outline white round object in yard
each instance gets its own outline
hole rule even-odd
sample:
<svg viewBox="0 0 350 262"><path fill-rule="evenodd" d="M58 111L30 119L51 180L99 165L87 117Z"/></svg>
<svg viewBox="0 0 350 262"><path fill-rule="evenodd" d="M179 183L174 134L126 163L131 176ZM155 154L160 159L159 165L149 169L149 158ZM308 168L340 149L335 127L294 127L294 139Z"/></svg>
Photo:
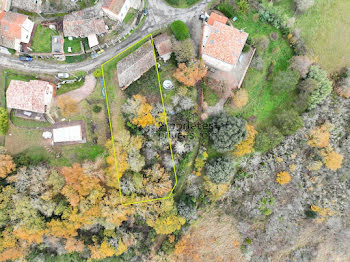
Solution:
<svg viewBox="0 0 350 262"><path fill-rule="evenodd" d="M52 133L47 131L45 132L43 132L43 138L46 139L51 139L52 137Z"/></svg>
<svg viewBox="0 0 350 262"><path fill-rule="evenodd" d="M173 85L171 81L169 80L165 80L163 83L163 85L164 89L168 90L173 88Z"/></svg>

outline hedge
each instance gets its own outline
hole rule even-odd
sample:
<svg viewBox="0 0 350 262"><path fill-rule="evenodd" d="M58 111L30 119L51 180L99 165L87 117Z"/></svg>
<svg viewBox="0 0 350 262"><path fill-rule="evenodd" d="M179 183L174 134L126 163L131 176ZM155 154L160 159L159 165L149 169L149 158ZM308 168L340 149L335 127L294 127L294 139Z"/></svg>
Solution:
<svg viewBox="0 0 350 262"><path fill-rule="evenodd" d="M171 29L177 40L182 41L191 37L190 36L189 30L186 24L183 22L179 20L175 20L170 26Z"/></svg>

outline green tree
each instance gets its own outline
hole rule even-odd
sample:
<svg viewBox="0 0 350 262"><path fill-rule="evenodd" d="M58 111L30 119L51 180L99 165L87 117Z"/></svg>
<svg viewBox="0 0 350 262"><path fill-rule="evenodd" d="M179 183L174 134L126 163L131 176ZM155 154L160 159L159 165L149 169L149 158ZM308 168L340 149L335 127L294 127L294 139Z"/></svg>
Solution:
<svg viewBox="0 0 350 262"><path fill-rule="evenodd" d="M227 3L222 3L217 6L217 10L219 10L221 12L230 19L232 19L234 16L234 8L231 4Z"/></svg>
<svg viewBox="0 0 350 262"><path fill-rule="evenodd" d="M189 30L187 26L184 22L180 20L175 20L170 26L171 29L177 40L182 41L186 39L190 38L190 34Z"/></svg>
<svg viewBox="0 0 350 262"><path fill-rule="evenodd" d="M229 116L224 113L215 116L211 118L209 123L210 125L209 135L211 140L213 143L213 147L219 152L225 152L233 150L236 145L246 138L247 134L246 125L246 121L240 118Z"/></svg>
<svg viewBox="0 0 350 262"><path fill-rule="evenodd" d="M206 174L211 181L217 184L224 183L228 183L234 175L234 170L235 170L233 161L227 157L221 157L213 159L212 159L208 161L205 167Z"/></svg>
<svg viewBox="0 0 350 262"><path fill-rule="evenodd" d="M8 119L9 119L7 110L4 108L0 107L0 133L2 134L6 134L8 129Z"/></svg>
<svg viewBox="0 0 350 262"><path fill-rule="evenodd" d="M310 71L308 75L308 77L317 81L318 83L317 88L311 92L310 91L309 99L309 103L308 108L309 110L313 109L319 104L324 101L327 96L331 93L332 89L332 83L328 78L327 73L323 70L317 65L314 65L310 67Z"/></svg>
<svg viewBox="0 0 350 262"><path fill-rule="evenodd" d="M277 127L273 126L269 126L269 127L259 130L258 133L255 138L255 142L254 146L255 150L259 151L260 152L266 152L272 149L276 146L281 143L284 137Z"/></svg>
<svg viewBox="0 0 350 262"><path fill-rule="evenodd" d="M274 120L274 123L283 135L291 135L295 133L298 129L302 127L303 123L303 121L297 111L291 110L286 110L277 115Z"/></svg>

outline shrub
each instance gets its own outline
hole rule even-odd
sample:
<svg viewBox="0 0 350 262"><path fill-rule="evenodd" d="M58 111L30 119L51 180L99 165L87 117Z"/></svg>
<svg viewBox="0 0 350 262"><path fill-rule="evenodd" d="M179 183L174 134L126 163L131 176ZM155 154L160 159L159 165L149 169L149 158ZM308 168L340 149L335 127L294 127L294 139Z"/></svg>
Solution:
<svg viewBox="0 0 350 262"><path fill-rule="evenodd" d="M1 134L5 135L7 133L8 127L8 122L9 118L8 113L6 109L7 108L0 107L0 134Z"/></svg>
<svg viewBox="0 0 350 262"><path fill-rule="evenodd" d="M246 126L248 134L247 138L237 145L236 146L235 148L234 155L238 157L243 156L252 152L253 152L253 148L256 134L257 134L257 132L253 126L247 124Z"/></svg>
<svg viewBox="0 0 350 262"><path fill-rule="evenodd" d="M295 133L298 129L302 127L303 123L303 121L297 111L293 110L286 110L279 114L275 117L274 122L275 125L280 131L283 135L291 135Z"/></svg>
<svg viewBox="0 0 350 262"><path fill-rule="evenodd" d="M270 126L259 131L255 138L255 142L254 147L257 151L264 152L266 152L272 149L282 142L282 141L284 137L278 129L274 126Z"/></svg>
<svg viewBox="0 0 350 262"><path fill-rule="evenodd" d="M291 179L291 177L289 173L285 171L281 172L279 172L276 176L276 182L282 185L289 183Z"/></svg>
<svg viewBox="0 0 350 262"><path fill-rule="evenodd" d="M231 4L227 3L222 3L217 6L217 10L219 10L221 12L230 19L232 19L234 16L234 8Z"/></svg>
<svg viewBox="0 0 350 262"><path fill-rule="evenodd" d="M268 48L270 41L268 37L266 36L263 36L253 39L254 44L257 49L257 51L260 55L261 54Z"/></svg>
<svg viewBox="0 0 350 262"><path fill-rule="evenodd" d="M187 26L183 21L177 20L170 25L170 27L177 40L182 41L186 39L190 38L190 34L189 30Z"/></svg>
<svg viewBox="0 0 350 262"><path fill-rule="evenodd" d="M340 96L342 96L346 98L350 98L350 69L349 67L342 77L338 83L336 88L335 89L336 93Z"/></svg>
<svg viewBox="0 0 350 262"><path fill-rule="evenodd" d="M248 102L248 92L244 89L240 89L236 92L235 92L232 98L232 104L234 108L241 108L245 106Z"/></svg>
<svg viewBox="0 0 350 262"><path fill-rule="evenodd" d="M317 86L314 91L313 89L310 93L308 100L308 108L309 110L313 109L319 104L324 101L325 98L331 93L332 89L332 83L328 78L327 73L323 70L317 65L314 65L310 67L310 71L308 75L308 77L317 81Z"/></svg>
<svg viewBox="0 0 350 262"><path fill-rule="evenodd" d="M78 111L79 110L77 101L68 96L60 96L57 101L57 103L60 109L61 109L62 115L67 117L68 116L76 114Z"/></svg>
<svg viewBox="0 0 350 262"><path fill-rule="evenodd" d="M186 39L182 41L173 41L173 48L177 63L185 63L195 58L195 50L193 41L190 39Z"/></svg>
<svg viewBox="0 0 350 262"><path fill-rule="evenodd" d="M225 152L233 150L235 146L247 137L246 122L245 120L235 117L229 116L224 113L215 116L210 119L210 129L211 129L209 134L210 138L213 143L213 147L219 152Z"/></svg>
<svg viewBox="0 0 350 262"><path fill-rule="evenodd" d="M102 77L102 70L101 69L97 69L93 72L93 76L96 78L98 78Z"/></svg>
<svg viewBox="0 0 350 262"><path fill-rule="evenodd" d="M9 48L8 47L8 50L12 56L13 55L16 53L16 50Z"/></svg>
<svg viewBox="0 0 350 262"><path fill-rule="evenodd" d="M234 166L232 160L226 157L220 157L218 158L212 159L206 163L206 174L211 181L217 184L230 182L230 181L234 174Z"/></svg>
<svg viewBox="0 0 350 262"><path fill-rule="evenodd" d="M263 69L264 63L263 58L261 56L255 55L252 60L251 65L251 67L259 71L261 71Z"/></svg>
<svg viewBox="0 0 350 262"><path fill-rule="evenodd" d="M314 0L294 0L295 5L297 9L299 12L303 12L305 11L314 5Z"/></svg>
<svg viewBox="0 0 350 262"><path fill-rule="evenodd" d="M245 13L247 13L249 10L249 2L246 0L239 0L238 5L237 3L240 12Z"/></svg>
<svg viewBox="0 0 350 262"><path fill-rule="evenodd" d="M260 6L259 11L259 19L264 22L266 22L278 29L281 29L282 33L286 34L289 31L287 27L287 18L285 14L284 14L279 10L272 6Z"/></svg>
<svg viewBox="0 0 350 262"><path fill-rule="evenodd" d="M323 161L327 168L334 171L342 167L343 155L340 154L334 151L333 148L329 147L320 152L323 158Z"/></svg>
<svg viewBox="0 0 350 262"><path fill-rule="evenodd" d="M302 78L306 78L307 75L312 64L313 63L311 59L306 56L294 56L291 60L291 65L290 67L298 72Z"/></svg>
<svg viewBox="0 0 350 262"><path fill-rule="evenodd" d="M296 87L298 83L299 79L299 75L296 71L292 70L285 70L287 71L282 71L278 72L276 76L274 77L272 85L272 91L276 94L281 94L282 92L294 90Z"/></svg>
<svg viewBox="0 0 350 262"><path fill-rule="evenodd" d="M98 105L94 105L93 107L93 111L94 113L98 113L101 112L102 108L102 107Z"/></svg>

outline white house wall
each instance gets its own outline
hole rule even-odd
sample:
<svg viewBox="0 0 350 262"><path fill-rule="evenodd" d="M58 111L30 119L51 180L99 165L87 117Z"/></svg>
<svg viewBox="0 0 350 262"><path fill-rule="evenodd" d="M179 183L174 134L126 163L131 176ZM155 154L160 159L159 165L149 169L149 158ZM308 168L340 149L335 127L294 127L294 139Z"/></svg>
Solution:
<svg viewBox="0 0 350 262"><path fill-rule="evenodd" d="M206 64L211 67L224 71L231 71L233 69L233 65L227 63L212 57L205 54L203 54L202 57L205 63Z"/></svg>
<svg viewBox="0 0 350 262"><path fill-rule="evenodd" d="M27 19L26 19L22 26L21 35L21 42L26 43L26 44L29 43L31 36L33 30L34 24L31 20Z"/></svg>

